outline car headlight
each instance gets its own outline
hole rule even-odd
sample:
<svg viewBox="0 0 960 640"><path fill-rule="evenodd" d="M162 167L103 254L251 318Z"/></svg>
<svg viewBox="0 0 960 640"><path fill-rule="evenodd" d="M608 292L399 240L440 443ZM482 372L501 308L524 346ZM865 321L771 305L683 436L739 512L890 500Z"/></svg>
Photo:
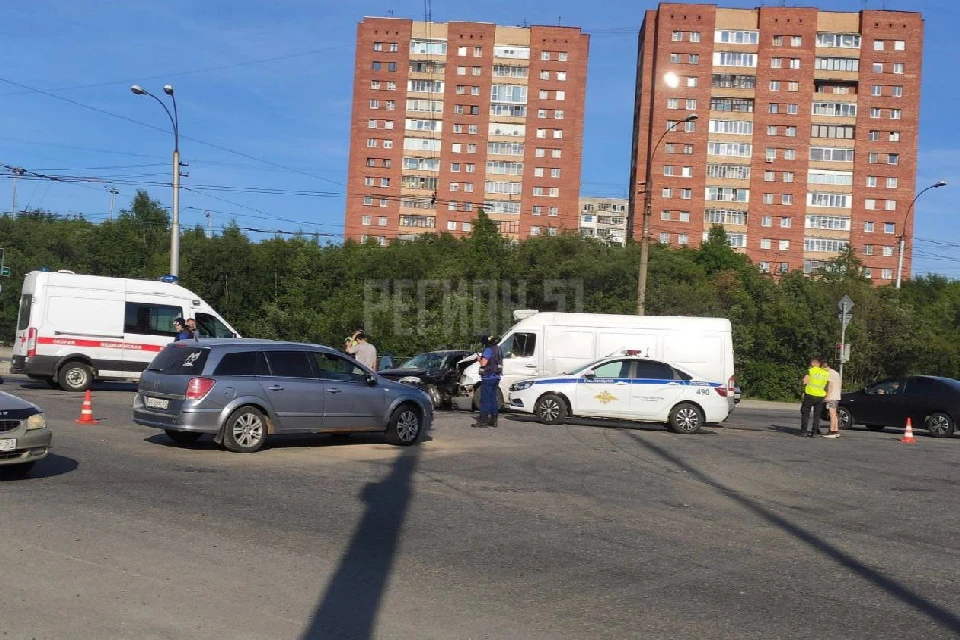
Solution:
<svg viewBox="0 0 960 640"><path fill-rule="evenodd" d="M534 383L531 381L523 381L512 384L510 388L511 391L522 391L528 389L533 386Z"/></svg>
<svg viewBox="0 0 960 640"><path fill-rule="evenodd" d="M399 379L399 383L406 384L418 385L422 382L420 378L415 376L406 376Z"/></svg>
<svg viewBox="0 0 960 640"><path fill-rule="evenodd" d="M31 416L27 419L27 430L37 430L42 429L46 427L46 421L44 416L42 413L38 413Z"/></svg>

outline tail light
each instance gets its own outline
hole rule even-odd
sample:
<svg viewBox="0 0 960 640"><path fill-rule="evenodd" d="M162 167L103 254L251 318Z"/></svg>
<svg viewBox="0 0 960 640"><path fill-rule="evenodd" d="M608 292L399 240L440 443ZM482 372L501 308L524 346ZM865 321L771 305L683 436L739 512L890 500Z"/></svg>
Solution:
<svg viewBox="0 0 960 640"><path fill-rule="evenodd" d="M720 396L725 398L728 397L728 389L723 387L714 387L714 389Z"/></svg>
<svg viewBox="0 0 960 640"><path fill-rule="evenodd" d="M727 390L730 395L734 395L735 391L735 376L731 376L728 380L727 386Z"/></svg>
<svg viewBox="0 0 960 640"><path fill-rule="evenodd" d="M216 383L215 380L208 378L192 378L188 383L185 395L185 400L201 400L212 390Z"/></svg>
<svg viewBox="0 0 960 640"><path fill-rule="evenodd" d="M37 346L37 328L29 327L27 335L27 357L32 357L36 356Z"/></svg>

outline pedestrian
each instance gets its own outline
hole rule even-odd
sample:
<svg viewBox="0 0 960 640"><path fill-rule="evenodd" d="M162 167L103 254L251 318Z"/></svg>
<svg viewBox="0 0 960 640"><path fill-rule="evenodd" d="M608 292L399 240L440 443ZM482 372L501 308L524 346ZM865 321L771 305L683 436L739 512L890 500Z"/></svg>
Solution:
<svg viewBox="0 0 960 640"><path fill-rule="evenodd" d="M377 350L368 340L368 338L363 331L359 331L354 334L354 339L356 340L356 344L348 353L354 357L358 362L373 371L377 371Z"/></svg>
<svg viewBox="0 0 960 640"><path fill-rule="evenodd" d="M186 321L186 326L189 333L189 338L195 340L199 340L200 336L199 330L195 318L187 318Z"/></svg>
<svg viewBox="0 0 960 640"><path fill-rule="evenodd" d="M820 416L827 393L826 389L829 375L827 370L821 368L821 358L813 358L810 363L810 367L803 379L804 391L801 407L801 423L800 436L813 437L820 434ZM810 418L811 409L813 414L811 425Z"/></svg>
<svg viewBox="0 0 960 640"><path fill-rule="evenodd" d="M179 317L173 321L175 333L176 331L175 342L190 339L193 337L186 327L186 322L183 318Z"/></svg>
<svg viewBox="0 0 960 640"><path fill-rule="evenodd" d="M499 409L498 392L499 385L502 375L502 352L495 336L485 334L481 339L483 349L479 360L481 381L480 386L479 415L477 420L472 426L476 428L498 427L498 413Z"/></svg>
<svg viewBox="0 0 960 640"><path fill-rule="evenodd" d="M841 397L842 382L839 372L833 369L828 362L823 362L822 365L824 369L828 371L828 381L827 388L826 405L829 415L829 433L822 437L835 439L840 437L839 425L837 411L838 404Z"/></svg>
<svg viewBox="0 0 960 640"><path fill-rule="evenodd" d="M358 334L363 332L363 328L357 328L351 335L345 338L344 343L344 351L345 353L353 355L355 351L356 347L358 343L357 338Z"/></svg>

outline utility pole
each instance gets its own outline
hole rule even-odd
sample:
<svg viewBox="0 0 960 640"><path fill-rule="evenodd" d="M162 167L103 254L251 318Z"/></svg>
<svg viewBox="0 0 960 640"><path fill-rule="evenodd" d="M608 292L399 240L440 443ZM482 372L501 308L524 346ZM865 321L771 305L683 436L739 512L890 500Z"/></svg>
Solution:
<svg viewBox="0 0 960 640"><path fill-rule="evenodd" d="M207 220L207 225L206 236L208 239L212 238L212 212L209 210L205 210L204 214Z"/></svg>
<svg viewBox="0 0 960 640"><path fill-rule="evenodd" d="M109 208L109 220L112 221L115 204L115 198L120 192L114 187L111 186L106 188L110 195Z"/></svg>
<svg viewBox="0 0 960 640"><path fill-rule="evenodd" d="M841 341L838 353L838 370L841 380L843 379L843 370L844 364L849 358L850 351L848 346L845 341L845 332L848 325L852 319L852 310L854 303L848 295L844 295L838 304L840 311L839 317L841 324Z"/></svg>
<svg viewBox="0 0 960 640"><path fill-rule="evenodd" d="M12 167L11 170L13 174L12 183L12 205L11 214L13 217L17 217L17 179L25 174L25 169L18 167Z"/></svg>
<svg viewBox="0 0 960 640"><path fill-rule="evenodd" d="M923 193L932 189L940 188L948 184L944 181L940 180L917 193L908 208L901 226L898 244L898 264L896 280L896 288L898 291L901 287L905 247L906 229L910 214L916 202Z"/></svg>

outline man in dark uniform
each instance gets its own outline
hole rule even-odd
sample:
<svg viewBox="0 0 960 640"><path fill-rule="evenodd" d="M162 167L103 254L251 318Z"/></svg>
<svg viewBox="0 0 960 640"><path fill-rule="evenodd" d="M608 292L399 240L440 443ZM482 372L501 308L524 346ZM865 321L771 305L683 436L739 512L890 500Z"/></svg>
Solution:
<svg viewBox="0 0 960 640"><path fill-rule="evenodd" d="M492 427L498 427L498 412L499 408L498 395L499 382L502 376L502 352L494 335L483 335L481 339L483 350L479 360L481 381L480 385L479 416L473 427L477 428Z"/></svg>

